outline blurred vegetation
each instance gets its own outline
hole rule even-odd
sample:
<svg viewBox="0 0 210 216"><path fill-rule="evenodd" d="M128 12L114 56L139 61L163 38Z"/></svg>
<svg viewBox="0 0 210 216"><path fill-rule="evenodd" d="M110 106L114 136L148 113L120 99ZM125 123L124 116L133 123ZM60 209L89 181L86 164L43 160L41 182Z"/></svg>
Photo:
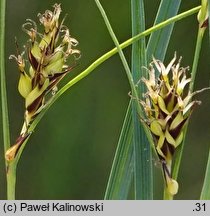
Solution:
<svg viewBox="0 0 210 216"><path fill-rule="evenodd" d="M61 97L52 107L36 129L25 149L18 167L17 182L17 199L103 199L104 194L117 142L129 99L129 85L119 57L115 55L96 70L89 76L77 84ZM72 36L80 42L79 48L82 54L79 64L75 70L65 78L63 82L78 74L97 58L114 46L94 1L90 0L75 1L71 0L59 0L62 5L63 15L68 14L65 23L69 28ZM179 178L180 190L177 199L198 199L201 191L210 140L210 120L209 115L210 99L210 92L204 92L196 97L202 101L202 105L196 109L191 120ZM55 2L51 0L47 1L29 0L7 0L6 21L6 57L16 52L14 40L15 35L21 48L26 42L28 36L20 29L27 17L38 22L37 14L51 8ZM182 65L191 67L194 51L197 32L197 18L193 16L175 24L166 59L166 63L171 59L175 51L183 57ZM7 59L6 66L7 84L10 116L11 140L15 141L21 129L24 110L23 101L17 90L17 86L19 75L15 63ZM130 0L115 0L109 1L101 0L118 38L122 42L131 36ZM201 54L195 89L199 89L209 86L210 75L209 70L210 65L209 58L209 41L206 33ZM145 1L147 27L152 26L160 0ZM1 141L0 150L0 199L6 199L3 146ZM201 1L183 1L180 11L186 10L198 5ZM156 194L155 199L161 199L159 184L155 183ZM130 62L130 47L124 51Z"/></svg>

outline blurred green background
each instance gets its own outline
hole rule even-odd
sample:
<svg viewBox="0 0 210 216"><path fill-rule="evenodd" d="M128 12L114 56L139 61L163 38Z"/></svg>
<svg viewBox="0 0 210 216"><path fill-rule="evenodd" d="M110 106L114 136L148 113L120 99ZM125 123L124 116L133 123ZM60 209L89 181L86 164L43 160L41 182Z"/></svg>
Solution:
<svg viewBox="0 0 210 216"><path fill-rule="evenodd" d="M127 77L117 54L99 67L90 75L67 91L51 108L36 129L19 162L17 180L17 199L103 199L106 186L116 146L129 99L128 95L129 87ZM21 48L28 39L27 35L20 29L26 18L30 18L38 22L37 13L42 13L47 9L51 9L55 1L28 0L7 0L6 21L6 68L11 137L11 141L14 142L20 131L23 122L24 102L17 90L17 85L19 76L15 62L8 60L9 55L15 53L14 37L17 36ZM64 79L63 84L79 73L95 60L107 51L114 47L94 0L61 0L57 2L62 4L62 16L68 13L65 23L70 29L72 35L80 42L79 48L83 54L79 62L79 66ZM196 109L191 120L179 178L180 191L175 199L198 199L203 181L210 140L210 117L209 112L210 108L210 92L207 91L197 96L197 99L202 100L202 105ZM183 57L182 66L192 66L197 30L197 21L195 15L175 24L173 34L166 57L166 63L173 57L174 51ZM101 0L118 39L122 42L131 36L130 0ZM209 70L210 65L209 56L209 40L206 33L204 41L195 88L199 89L209 86L210 75ZM152 26L160 0L145 1L147 27ZM0 199L6 199L3 146L1 129L0 162ZM201 1L183 1L180 11L186 10L198 5ZM155 185L155 199L161 199L160 189L162 184L158 181ZM129 62L131 49L127 48L125 53ZM160 167L154 166L154 169L158 171Z"/></svg>

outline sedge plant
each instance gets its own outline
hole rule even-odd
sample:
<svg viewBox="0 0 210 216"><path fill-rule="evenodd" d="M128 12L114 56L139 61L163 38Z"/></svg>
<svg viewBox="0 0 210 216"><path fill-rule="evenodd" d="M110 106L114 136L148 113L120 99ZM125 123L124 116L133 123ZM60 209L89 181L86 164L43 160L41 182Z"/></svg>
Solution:
<svg viewBox="0 0 210 216"><path fill-rule="evenodd" d="M15 194L17 166L22 153L34 130L42 118L56 100L64 94L68 89L88 75L101 64L115 54L119 53L127 74L128 79L132 90L133 106L130 105L127 114L128 118L131 114L130 109L134 109L137 114L133 114L129 121L129 124L124 124L123 132L128 125L130 133L129 138L122 134L119 144L125 145L123 148L119 145L116 154L106 192L105 199L119 199L122 197L117 195L122 193L125 199L131 186L132 175L134 173L136 184L135 189L136 199L152 199L152 168L148 173L144 169L139 169L137 164L138 156L135 152L142 143L137 143L134 149L131 143L133 134L133 122L140 124L142 129L141 136L144 132L144 140L148 140L148 149L153 148L157 157L161 161L166 188L166 199L172 198L178 191L177 175L180 164L181 152L176 159L173 171L171 166L174 150L182 145L184 141L188 119L191 114L193 108L197 101L192 101L193 91L193 85L197 68L199 54L203 35L207 26L207 1L202 1L202 5L174 16L156 24L147 30L141 29L131 38L120 44L117 39L106 15L99 1L96 1L108 28L116 47L111 50L100 57L77 76L72 79L58 90L57 85L65 75L75 67L78 56L80 56L80 51L74 47L78 44L77 40L72 37L68 28L64 24L65 19L60 20L61 6L55 3L53 11L47 9L43 14L39 14L39 20L43 27L43 32L39 31L37 25L34 21L27 19L27 23L23 25L23 30L28 34L30 39L25 48L25 52L20 52L17 41L16 42L17 54L10 57L16 61L18 67L20 77L18 86L18 90L25 102L25 112L23 118L23 126L19 136L16 141L11 144L10 137L8 116L5 71L4 43L5 27L5 0L1 0L1 30L0 34L1 50L1 89L5 159L7 178L7 199L15 199ZM154 58L148 73L150 78L145 76L139 85L147 87L138 89L130 71L129 66L123 54L122 49L141 40L141 46L145 46L144 38L149 35L193 14L198 13L199 26L198 35L198 39L192 71L191 78L187 78L186 73L186 69L180 67L179 62L175 64L175 57L166 68L162 62ZM145 58L137 69L146 71L141 66L147 67L147 62ZM130 169L127 176L122 185L119 184L123 180L126 169ZM125 161L120 161L119 153L126 156ZM147 156L143 157L142 162L149 155L149 162L151 167L151 156L147 151ZM128 157L129 162L134 169L124 165ZM183 93L184 87L190 84L187 94ZM143 1L139 1L140 11L144 9ZM67 58L72 58L72 64L67 65ZM159 77L155 77L155 70L152 64L156 67ZM138 1L132 0L133 5L138 5ZM143 184L138 184L144 176ZM141 193L142 188L145 190L142 198ZM138 116L141 121L134 121ZM124 141L131 145L126 146ZM149 187L143 187L145 183ZM172 75L168 77L169 71ZM26 64L26 58L29 60ZM129 154L134 151L135 154ZM141 92L143 88L145 92ZM127 154L123 153L127 150Z"/></svg>

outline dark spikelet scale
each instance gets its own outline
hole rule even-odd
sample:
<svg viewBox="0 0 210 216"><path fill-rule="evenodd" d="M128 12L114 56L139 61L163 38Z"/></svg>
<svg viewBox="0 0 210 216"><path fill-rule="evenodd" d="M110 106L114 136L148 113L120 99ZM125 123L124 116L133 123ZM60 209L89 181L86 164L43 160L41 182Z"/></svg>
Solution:
<svg viewBox="0 0 210 216"><path fill-rule="evenodd" d="M19 144L25 142L23 141L27 138L26 134L25 136L21 135L16 139L16 144Z"/></svg>
<svg viewBox="0 0 210 216"><path fill-rule="evenodd" d="M164 155L167 156L168 150L168 142L165 140L163 145L161 149ZM163 157L160 155L158 155L162 157L161 158Z"/></svg>
<svg viewBox="0 0 210 216"><path fill-rule="evenodd" d="M48 91L50 90L59 83L60 80L63 79L66 74L73 70L76 66L77 65L73 65L73 66L67 68L64 72L60 73L57 73L52 76L49 77L50 83L50 84L47 89Z"/></svg>
<svg viewBox="0 0 210 216"><path fill-rule="evenodd" d="M170 144L165 140L163 145L161 149L162 151L166 158L169 152L170 152L171 155L173 155L175 151L174 145L173 147L171 144ZM162 157L160 154L161 158L162 158Z"/></svg>
<svg viewBox="0 0 210 216"><path fill-rule="evenodd" d="M35 72L35 75L32 80L32 89L33 89L38 85L40 85L41 76L40 73ZM40 89L40 86L39 87Z"/></svg>
<svg viewBox="0 0 210 216"><path fill-rule="evenodd" d="M50 79L50 84L47 89L47 91L51 90L52 88L58 84L61 79L63 79L63 77L68 73L66 72L62 73L56 74L56 76L52 76L52 79Z"/></svg>
<svg viewBox="0 0 210 216"><path fill-rule="evenodd" d="M26 110L30 113L33 113L37 111L35 110L38 110L42 104L43 98L45 93L43 92L42 94L33 101L33 103L31 103L27 108L26 106Z"/></svg>
<svg viewBox="0 0 210 216"><path fill-rule="evenodd" d="M188 119L189 118L185 118L175 129L171 130L170 129L170 133L174 139L176 139L180 133L182 131L183 127Z"/></svg>
<svg viewBox="0 0 210 216"><path fill-rule="evenodd" d="M172 95L173 97L172 92L169 92L165 98L164 97L164 101L167 108L168 105L170 101L171 103Z"/></svg>
<svg viewBox="0 0 210 216"><path fill-rule="evenodd" d="M16 149L15 156L16 156L20 148L23 143L30 135L30 133L26 133L28 134L21 135L16 139L16 143L14 143L18 145L17 151Z"/></svg>
<svg viewBox="0 0 210 216"><path fill-rule="evenodd" d="M176 148L172 145L168 143L168 149L171 155L174 155L175 149Z"/></svg>
<svg viewBox="0 0 210 216"><path fill-rule="evenodd" d="M38 62L31 52L30 50L28 53L29 60L31 65L35 71L37 71L39 64Z"/></svg>
<svg viewBox="0 0 210 216"><path fill-rule="evenodd" d="M158 118L161 119L165 119L167 116L168 115L159 108L159 113Z"/></svg>
<svg viewBox="0 0 210 216"><path fill-rule="evenodd" d="M168 121L168 125L172 125L171 124L179 112L178 110L174 112L171 117Z"/></svg>

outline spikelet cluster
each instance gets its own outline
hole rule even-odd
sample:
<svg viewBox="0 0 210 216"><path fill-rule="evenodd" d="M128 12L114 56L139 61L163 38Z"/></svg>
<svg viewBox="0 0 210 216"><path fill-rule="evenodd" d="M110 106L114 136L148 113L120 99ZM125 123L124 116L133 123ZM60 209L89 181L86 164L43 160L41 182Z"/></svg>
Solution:
<svg viewBox="0 0 210 216"><path fill-rule="evenodd" d="M17 151L28 135L28 127L35 118L42 110L47 102L46 96L52 95L55 91L58 83L68 72L72 70L73 66L66 65L66 61L70 56L77 57L80 55L80 51L74 48L79 44L77 40L71 37L69 29L63 23L64 19L60 22L59 18L61 12L61 8L60 4L54 4L54 11L47 10L42 14L38 14L38 16L40 23L43 27L43 33L38 32L37 25L34 21L27 19L27 21L22 28L27 33L30 38L26 48L26 53L19 54L19 50L17 56L11 54L10 58L16 59L20 76L18 87L18 91L25 101L25 107L24 124L21 132L16 142L6 153L6 159L9 161L13 159L17 153Z"/></svg>
<svg viewBox="0 0 210 216"><path fill-rule="evenodd" d="M188 85L191 81L191 78L187 76L188 68L184 68L180 67L181 58L176 64L176 54L167 67L160 61L154 58L148 70L149 74L149 79L143 78L142 79L146 86L147 91L142 102L146 117L146 121L153 136L156 150L162 164L163 169L168 190L172 195L176 194L178 190L178 184L171 176L171 169L173 156L176 149L182 142L184 137L184 128L190 117L195 106L201 102L197 101L193 101L192 98L195 93L191 93Z"/></svg>

